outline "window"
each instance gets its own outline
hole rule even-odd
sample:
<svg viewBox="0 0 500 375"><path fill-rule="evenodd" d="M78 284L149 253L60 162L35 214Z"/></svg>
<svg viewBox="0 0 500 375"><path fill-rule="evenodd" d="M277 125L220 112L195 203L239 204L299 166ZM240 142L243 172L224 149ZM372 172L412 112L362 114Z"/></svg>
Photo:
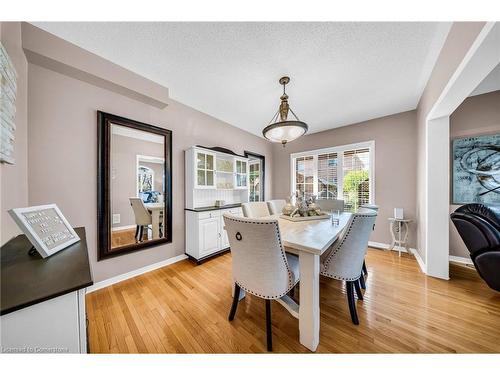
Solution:
<svg viewBox="0 0 500 375"><path fill-rule="evenodd" d="M346 211L355 212L361 204L373 203L374 191L374 141L300 153L291 155L292 173L292 191L302 195L316 195L317 199L344 199Z"/></svg>
<svg viewBox="0 0 500 375"><path fill-rule="evenodd" d="M144 166L139 166L138 171L138 193L147 192L149 192L153 190L154 173L154 170L148 167Z"/></svg>
<svg viewBox="0 0 500 375"><path fill-rule="evenodd" d="M338 186L337 171L338 160L337 153L326 153L318 155L318 176L317 180L318 184L318 199L336 199L337 197Z"/></svg>
<svg viewBox="0 0 500 375"><path fill-rule="evenodd" d="M295 159L295 169L296 173L295 184L295 191L299 192L300 195L309 194L313 194L314 190L314 161L312 156L308 156L304 157L300 157Z"/></svg>

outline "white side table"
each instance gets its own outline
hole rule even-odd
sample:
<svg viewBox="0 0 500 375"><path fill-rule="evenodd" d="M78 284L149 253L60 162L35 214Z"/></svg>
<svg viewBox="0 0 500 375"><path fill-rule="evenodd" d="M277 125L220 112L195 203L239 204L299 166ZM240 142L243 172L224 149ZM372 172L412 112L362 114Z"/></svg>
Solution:
<svg viewBox="0 0 500 375"><path fill-rule="evenodd" d="M401 248L404 247L408 253L410 253L407 242L408 238L408 224L413 221L409 219L403 219L389 218L390 226L390 230L392 238L392 242L389 250L392 250L397 244L399 247L399 256L401 256Z"/></svg>

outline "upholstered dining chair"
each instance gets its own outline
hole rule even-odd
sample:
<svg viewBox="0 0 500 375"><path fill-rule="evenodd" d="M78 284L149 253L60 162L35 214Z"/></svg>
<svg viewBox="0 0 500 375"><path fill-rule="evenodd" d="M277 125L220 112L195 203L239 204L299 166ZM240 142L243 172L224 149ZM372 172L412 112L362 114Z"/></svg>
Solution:
<svg viewBox="0 0 500 375"><path fill-rule="evenodd" d="M318 199L316 202L322 210L327 212L332 211L337 211L343 212L344 210L344 200L338 199Z"/></svg>
<svg viewBox="0 0 500 375"><path fill-rule="evenodd" d="M133 210L135 218L136 228L135 237L137 241L142 242L143 238L143 231L144 227L149 228L149 225L152 225L152 217L150 213L145 206L141 198L131 197L129 200Z"/></svg>
<svg viewBox="0 0 500 375"><path fill-rule="evenodd" d="M358 212L359 213L367 212L367 210L372 210L378 213L379 209L379 205L369 204L364 204L359 207ZM362 289L366 289L366 284L364 278L366 276L368 276L368 272L366 264L366 262L364 259L363 264L363 273L360 279L360 284ZM375 229L375 223L372 228Z"/></svg>
<svg viewBox="0 0 500 375"><path fill-rule="evenodd" d="M278 215L282 213L283 208L286 204L286 200L282 199L277 199L275 200L271 200L266 202L270 213L272 215Z"/></svg>
<svg viewBox="0 0 500 375"><path fill-rule="evenodd" d="M265 202L250 202L246 203L242 203L242 209L244 217L251 218L259 218L267 216L271 215L270 214L267 203Z"/></svg>
<svg viewBox="0 0 500 375"><path fill-rule="evenodd" d="M299 281L299 260L297 256L285 252L282 244L278 221L274 219L257 219L245 218L224 214L223 216L226 230L228 235L231 250L233 279L235 283L233 301L228 320L234 320L239 300L240 288L246 292L265 300L266 308L266 322L267 350L272 352L271 305L271 300L279 299L289 292Z"/></svg>
<svg viewBox="0 0 500 375"><path fill-rule="evenodd" d="M320 258L320 274L333 279L345 281L348 303L352 322L356 325L359 325L354 296L354 288L359 299L363 300L358 281L361 278L363 261L367 250L368 240L372 230L377 214L373 209L371 212L357 213L352 215L345 229L340 236L334 243Z"/></svg>

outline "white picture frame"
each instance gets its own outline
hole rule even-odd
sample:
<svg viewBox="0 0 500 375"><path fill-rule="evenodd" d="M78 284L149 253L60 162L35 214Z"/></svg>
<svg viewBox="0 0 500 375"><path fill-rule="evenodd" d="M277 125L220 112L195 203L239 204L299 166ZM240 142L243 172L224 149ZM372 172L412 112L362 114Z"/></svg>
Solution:
<svg viewBox="0 0 500 375"><path fill-rule="evenodd" d="M43 205L20 208L15 208L8 211L11 216L21 230L27 237L33 246L44 259L58 252L79 241L79 237L64 216L56 204Z"/></svg>

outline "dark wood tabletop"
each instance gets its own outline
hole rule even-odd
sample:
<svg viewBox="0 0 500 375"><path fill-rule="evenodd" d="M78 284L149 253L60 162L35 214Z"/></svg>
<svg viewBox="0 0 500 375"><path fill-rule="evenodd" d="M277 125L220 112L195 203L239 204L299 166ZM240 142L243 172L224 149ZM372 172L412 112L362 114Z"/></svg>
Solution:
<svg viewBox="0 0 500 375"><path fill-rule="evenodd" d="M32 245L25 235L20 235L12 239L1 247L1 308L0 315L8 314L15 311L89 286L93 284L87 249L85 227L74 228L81 240L45 259L37 253L33 256L27 255Z"/></svg>

